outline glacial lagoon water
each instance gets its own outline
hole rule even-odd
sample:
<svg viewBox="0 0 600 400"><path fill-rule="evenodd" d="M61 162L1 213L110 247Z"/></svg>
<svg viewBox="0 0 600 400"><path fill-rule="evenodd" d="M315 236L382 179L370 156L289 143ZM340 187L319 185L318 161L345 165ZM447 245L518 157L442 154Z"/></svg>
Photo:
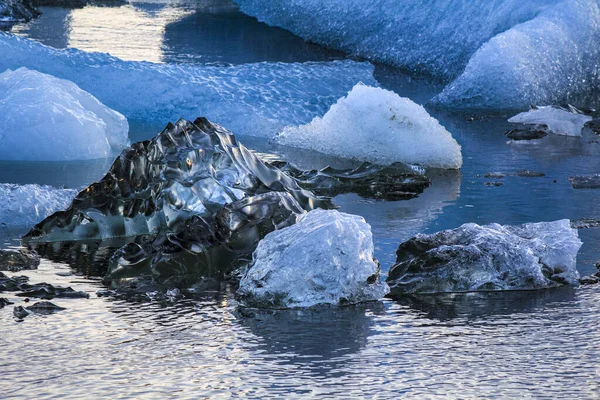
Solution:
<svg viewBox="0 0 600 400"><path fill-rule="evenodd" d="M317 311L260 312L238 309L232 288L225 284L211 295L166 305L96 297L103 269L82 252L69 265L44 260L38 270L20 272L34 281L65 285L90 293L90 299L56 299L52 302L68 309L49 316L28 316L22 323L14 320L11 305L0 310L0 398L76 398L105 396L110 398L289 397L462 397L544 397L591 398L598 395L600 371L596 365L600 355L600 285L531 292L431 296L416 300L386 300L373 304ZM362 215L372 226L378 259L385 273L394 260L397 244L420 232L428 233L458 226L465 222L513 224L561 219L600 218L597 190L573 190L568 176L600 172L600 139L589 131L581 138L553 136L536 143L508 144L504 132L510 128L506 115L487 116L430 109L431 114L445 126L462 146L464 163L461 171L430 171L432 186L416 199L393 202L368 200L349 193L333 199L344 212ZM307 43L283 30L266 26L243 14L228 0L187 2L133 2L107 8L92 6L76 10L48 8L39 20L11 27L13 32L56 46L108 52L124 59L159 62L240 63L260 61L300 61L337 59L344 55ZM49 184L58 187L80 188L102 177L112 160L97 160L82 162L0 162L0 182ZM378 66L374 75L382 86L422 104L442 89L436 83L412 79L391 68ZM242 142L268 159L283 158L307 169L345 162L312 153L278 146L261 139L241 137ZM582 275L593 273L600 258L600 228L579 230L583 245L578 257L578 269ZM148 139L164 127L154 124L135 123L130 132L131 141ZM0 228L2 245L16 245L25 228ZM518 177L510 174L526 169L545 173L544 177ZM487 172L504 172L502 180L483 177ZM23 299L4 293L15 305L24 305ZM503 186L485 186L488 181L501 181Z"/></svg>

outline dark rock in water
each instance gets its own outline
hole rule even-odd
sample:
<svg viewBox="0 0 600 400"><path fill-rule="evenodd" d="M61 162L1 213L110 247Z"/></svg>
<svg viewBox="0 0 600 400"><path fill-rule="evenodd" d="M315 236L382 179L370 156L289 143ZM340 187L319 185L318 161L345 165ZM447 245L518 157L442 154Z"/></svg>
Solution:
<svg viewBox="0 0 600 400"><path fill-rule="evenodd" d="M402 200L416 197L424 191L431 183L427 177L418 173L413 169L404 164L396 163L389 166L382 166L365 163L354 169L341 170L329 167L319 170L303 171L284 161L270 163L297 179L300 186L319 195L332 197L349 192L356 193L362 197L390 200Z"/></svg>
<svg viewBox="0 0 600 400"><path fill-rule="evenodd" d="M55 312L65 310L65 308L56 305L47 301L35 302L32 306L25 307L29 311L37 314L41 314L45 315L55 313Z"/></svg>
<svg viewBox="0 0 600 400"><path fill-rule="evenodd" d="M21 290L22 285L26 284L29 278L24 276L18 276L10 278L1 272L0 273L0 292L11 291L17 291Z"/></svg>
<svg viewBox="0 0 600 400"><path fill-rule="evenodd" d="M533 140L542 138L548 135L548 133L536 126L534 126L529 129L525 128L519 128L510 130L504 133L510 139L517 141L522 140Z"/></svg>
<svg viewBox="0 0 600 400"><path fill-rule="evenodd" d="M600 118L595 118L590 121L589 121L583 126L590 129L595 133L599 135L600 135Z"/></svg>
<svg viewBox="0 0 600 400"><path fill-rule="evenodd" d="M40 263L40 259L38 255L35 251L24 249L2 249L0 252L0 271L6 271L17 272L23 270L37 269Z"/></svg>
<svg viewBox="0 0 600 400"><path fill-rule="evenodd" d="M24 319L26 317L31 313L21 306L16 306L15 308L14 306L13 313L14 317L20 320Z"/></svg>
<svg viewBox="0 0 600 400"><path fill-rule="evenodd" d="M35 226L22 240L39 250L44 243L134 237L111 256L105 283L114 288L130 287L130 283L147 277L161 289L190 287L201 278L220 279L234 269L248 262L258 242L269 232L294 224L299 215L316 208L330 209L334 207L329 198L320 196L356 191L367 196L391 199L415 197L429 185L428 178L399 164L388 167L381 167L365 164L353 170L337 170L329 168L319 171L301 171L286 163L266 163L238 142L233 134L222 127L200 117L193 123L182 120L168 126L152 140L135 143L117 158L104 178L78 194L68 209L54 214ZM45 250L54 251L57 247L49 244Z"/></svg>
<svg viewBox="0 0 600 400"><path fill-rule="evenodd" d="M8 300L8 299L0 297L0 308L2 308L8 305L14 304Z"/></svg>
<svg viewBox="0 0 600 400"><path fill-rule="evenodd" d="M21 292L17 293L16 296L23 297L29 297L45 299L60 298L89 298L89 294L81 291L76 291L70 287L53 286L52 284L44 283L31 285L27 284L20 286Z"/></svg>
<svg viewBox="0 0 600 400"><path fill-rule="evenodd" d="M485 186L491 187L495 187L502 186L503 184L502 182L496 181L487 181L489 182L485 182Z"/></svg>
<svg viewBox="0 0 600 400"><path fill-rule="evenodd" d="M596 189L600 188L600 174L594 174L592 175L588 175L572 176L568 178L571 184L574 189Z"/></svg>
<svg viewBox="0 0 600 400"><path fill-rule="evenodd" d="M521 177L541 177L545 176L545 174L541 172L537 172L528 170L521 170L517 172L516 171L515 175Z"/></svg>
<svg viewBox="0 0 600 400"><path fill-rule="evenodd" d="M504 178L505 175L503 173L497 172L491 172L489 173L484 174L484 175L485 178L500 179Z"/></svg>
<svg viewBox="0 0 600 400"><path fill-rule="evenodd" d="M537 289L578 283L579 275L576 268L576 255L582 243L578 237L577 230L571 228L568 219L562 221L535 223L513 226L465 224L456 229L443 231L430 235L421 234L401 244L398 249L396 263L391 267L387 280L393 294L413 294Z"/></svg>
<svg viewBox="0 0 600 400"><path fill-rule="evenodd" d="M37 17L41 14L35 7L31 0L0 0L0 22L25 22Z"/></svg>
<svg viewBox="0 0 600 400"><path fill-rule="evenodd" d="M600 220L596 219L588 218L582 218L580 219L571 221L571 227L575 229L583 229L600 227Z"/></svg>

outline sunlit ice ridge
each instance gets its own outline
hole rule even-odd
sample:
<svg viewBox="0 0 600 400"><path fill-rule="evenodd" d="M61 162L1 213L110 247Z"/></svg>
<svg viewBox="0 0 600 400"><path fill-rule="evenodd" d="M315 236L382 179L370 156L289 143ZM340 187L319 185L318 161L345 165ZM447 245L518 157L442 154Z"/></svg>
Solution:
<svg viewBox="0 0 600 400"><path fill-rule="evenodd" d="M236 0L243 11L269 24L285 28L307 40L345 51L351 54L405 69L413 74L431 76L445 83L444 90L432 99L429 104L447 108L494 109L521 109L531 105L568 102L581 105L587 104L600 87L599 68L600 12L598 0L534 0L525 2L517 0L455 2L444 0L407 0L399 2L394 0L333 0L325 2L314 0Z"/></svg>

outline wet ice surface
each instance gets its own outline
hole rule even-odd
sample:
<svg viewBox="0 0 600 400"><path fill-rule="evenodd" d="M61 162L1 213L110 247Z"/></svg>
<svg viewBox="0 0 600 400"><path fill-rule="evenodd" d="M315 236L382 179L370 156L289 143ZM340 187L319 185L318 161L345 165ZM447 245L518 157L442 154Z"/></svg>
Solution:
<svg viewBox="0 0 600 400"><path fill-rule="evenodd" d="M164 397L171 394L183 398L226 395L256 397L327 395L340 397L361 396L454 397L515 397L524 395L575 398L595 397L599 388L596 364L600 356L598 321L600 285L533 292L429 297L315 312L295 311L272 313L239 312L231 288L224 287L213 296L164 306L158 303L136 303L95 296L103 271L86 252L71 260L74 268L44 260L37 271L23 271L13 275L28 275L32 282L46 282L88 292L91 299L52 299L53 303L67 309L52 315L30 315L20 324L13 319L13 307L32 305L8 292L0 295L15 303L0 309L1 366L0 397L32 398L63 397ZM600 173L600 138L584 130L582 138L550 135L537 141L508 144L503 132L514 127L506 121L512 114L489 119L471 119L471 115L445 114L429 110L462 146L463 170L428 172L433 184L415 199L393 202L364 199L351 193L335 197L343 212L359 214L372 226L376 255L385 274L393 263L398 244L419 232L430 233L459 226L467 222L505 224L600 217L599 189L574 190L568 177ZM62 163L52 162L0 163L0 182L49 184L58 187L80 188L103 176L113 159ZM307 169L345 162L244 137L240 140L267 158L285 158ZM421 104L440 90L436 85L409 79L390 69L378 69L375 75L382 85ZM600 228L580 229L581 246L577 267L582 276L595 272L594 263L600 260ZM150 138L162 129L167 120L154 125L132 124L131 141ZM0 226L0 242L14 244L25 229ZM523 169L545 173L543 177L521 177L514 174ZM504 178L483 177L488 172L503 172ZM485 186L486 181L502 181L502 186Z"/></svg>

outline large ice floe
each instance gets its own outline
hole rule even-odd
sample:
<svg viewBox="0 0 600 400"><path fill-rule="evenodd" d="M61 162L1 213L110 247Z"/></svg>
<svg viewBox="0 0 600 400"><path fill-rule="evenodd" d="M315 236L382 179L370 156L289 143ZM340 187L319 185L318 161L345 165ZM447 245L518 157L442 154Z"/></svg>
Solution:
<svg viewBox="0 0 600 400"><path fill-rule="evenodd" d="M525 112L520 113L510 118L507 122L518 123L531 126L535 129L541 129L558 135L575 136L581 136L584 125L588 122L592 120L592 117L551 106L544 106Z"/></svg>
<svg viewBox="0 0 600 400"><path fill-rule="evenodd" d="M72 82L25 68L20 68L14 71L8 70L0 75L0 154L1 160L61 161L104 158L118 153L129 144L128 135L128 123L124 116L106 107L93 96L82 90Z"/></svg>
<svg viewBox="0 0 600 400"><path fill-rule="evenodd" d="M30 227L47 217L56 211L65 209L77 194L77 190L67 189L60 189L45 185L29 184L24 185L10 184L4 183L0 185L0 225L12 227Z"/></svg>
<svg viewBox="0 0 600 400"><path fill-rule="evenodd" d="M432 75L450 83L434 101L443 106L506 109L526 108L531 104L556 104L570 96L599 87L596 64L599 58L598 42L600 37L600 13L597 0L535 0L524 2L516 0L453 2L436 0L425 3L418 0L397 1L391 0L333 0L325 2L317 0L237 0L244 12L255 16L269 24L285 28L308 40L413 71Z"/></svg>
<svg viewBox="0 0 600 400"><path fill-rule="evenodd" d="M370 227L362 217L343 213L333 210L315 210L303 215L295 225L269 233L258 245L253 255L253 262L241 279L238 294L242 303L248 306L263 308L300 308L321 305L344 305L377 300L385 296L389 290L388 286L380 280L379 266L373 256L373 241Z"/></svg>
<svg viewBox="0 0 600 400"><path fill-rule="evenodd" d="M461 147L447 130L421 106L388 90L358 84L344 97L338 100L323 117L317 117L311 122L305 125L285 128L275 139L278 143L294 147L312 149L322 153L384 165L400 162L431 167L457 169L462 165Z"/></svg>
<svg viewBox="0 0 600 400"><path fill-rule="evenodd" d="M575 229L571 228L570 221L566 219L552 222L531 223L515 226L504 226L493 224L481 226L473 223L465 224L456 229L443 231L429 235L421 234L401 244L397 251L397 262L391 267L387 280L393 294L419 294L478 291L523 290L554 287L566 284L578 284L579 274L576 268L576 256L582 244Z"/></svg>
<svg viewBox="0 0 600 400"><path fill-rule="evenodd" d="M66 210L55 213L38 224L23 238L24 242L34 246L46 257L45 248L52 254L64 254L78 246L65 243L65 251L56 251L62 245L54 243L119 238L128 244L116 251L112 250L106 281L112 287L121 287L141 278L147 278L153 283L181 287L194 284L201 277L219 278L249 261L258 242L269 232L294 224L299 216L316 208L333 208L329 198L316 196L309 189L322 194L350 191L354 181L362 189L366 184L375 193L398 193L419 192L429 185L429 180L419 173L410 174L408 167L372 168L368 165L352 170L299 171L283 163L278 163L283 169L265 162L238 142L230 131L202 117L193 123L183 120L169 125L152 140L136 143L121 153L103 179L80 192Z"/></svg>
<svg viewBox="0 0 600 400"><path fill-rule="evenodd" d="M220 67L216 66L155 64L146 62L123 61L103 53L86 53L75 49L57 50L33 41L0 32L0 71L25 67L72 81L82 89L90 93L107 106L123 114L129 121L158 122L183 118L192 119L200 115L219 121L238 134L270 137L289 125L297 125L309 122L316 116L324 114L337 99L345 94L359 81L375 85L372 65L366 62L344 61L297 63L259 63Z"/></svg>

